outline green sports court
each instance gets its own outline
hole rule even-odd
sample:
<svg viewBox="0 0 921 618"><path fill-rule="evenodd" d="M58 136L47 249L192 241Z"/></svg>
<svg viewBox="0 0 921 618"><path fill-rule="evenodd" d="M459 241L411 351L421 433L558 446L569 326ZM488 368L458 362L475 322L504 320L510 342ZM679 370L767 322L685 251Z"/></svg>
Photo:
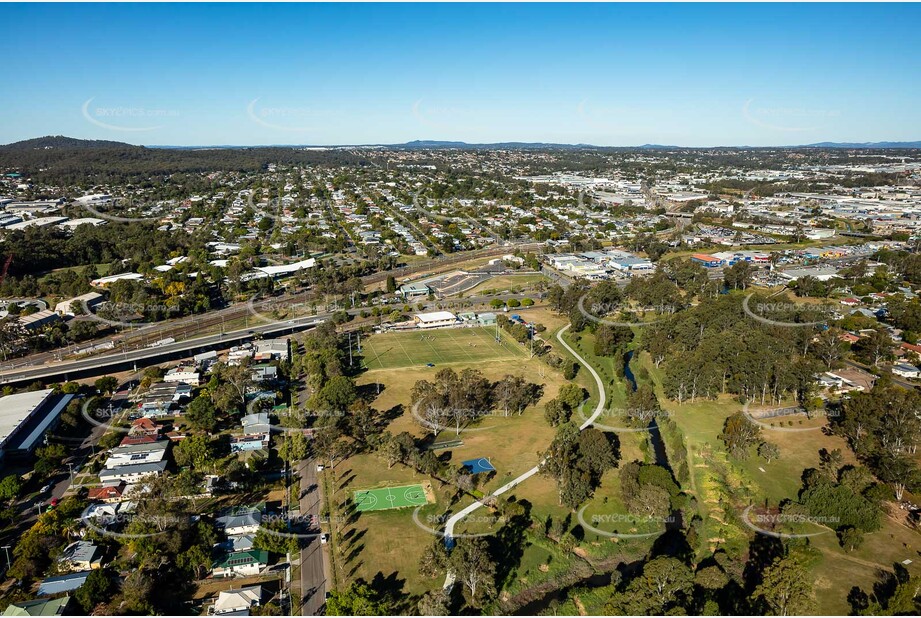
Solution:
<svg viewBox="0 0 921 618"><path fill-rule="evenodd" d="M354 491L354 500L357 510L362 512L422 506L429 502L426 492L422 485L414 485Z"/></svg>

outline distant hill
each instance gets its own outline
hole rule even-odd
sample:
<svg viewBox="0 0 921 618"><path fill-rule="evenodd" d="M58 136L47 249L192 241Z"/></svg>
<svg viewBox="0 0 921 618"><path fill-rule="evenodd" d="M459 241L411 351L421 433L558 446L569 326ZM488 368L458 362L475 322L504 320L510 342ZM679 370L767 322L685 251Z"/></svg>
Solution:
<svg viewBox="0 0 921 618"><path fill-rule="evenodd" d="M54 149L81 150L86 149L109 149L140 148L144 147L120 142L103 140L86 140L57 135L59 136L47 136L25 140L1 146L0 149L10 151L21 150Z"/></svg>
<svg viewBox="0 0 921 618"><path fill-rule="evenodd" d="M914 149L921 148L921 141L914 141L910 142L876 142L854 143L823 142L801 146L797 147L820 148L843 148L866 149Z"/></svg>
<svg viewBox="0 0 921 618"><path fill-rule="evenodd" d="M608 147L581 143L571 144L536 142L508 142L474 143L444 140L415 140L403 143L389 144L360 144L329 146L314 146L303 144L269 144L258 146L212 145L184 146L159 145L146 147L121 142L102 140L86 140L60 136L46 136L0 146L0 151L27 151L57 149L62 150L137 150L142 149L199 150L259 150L297 148L358 148L362 147L408 149L548 149L568 150L573 149L626 150L705 150L712 147L702 147L650 144L635 146ZM862 143L840 142L822 142L810 144L769 147L774 148L884 149L921 149L921 141L904 142L868 142ZM766 148L738 145L713 147L718 148Z"/></svg>

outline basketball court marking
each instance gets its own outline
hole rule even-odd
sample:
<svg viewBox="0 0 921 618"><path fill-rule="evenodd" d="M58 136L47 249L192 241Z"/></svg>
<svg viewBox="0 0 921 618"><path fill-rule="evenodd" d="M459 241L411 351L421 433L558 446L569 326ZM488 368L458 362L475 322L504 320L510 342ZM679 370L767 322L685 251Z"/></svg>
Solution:
<svg viewBox="0 0 921 618"><path fill-rule="evenodd" d="M422 485L414 485L354 491L354 500L357 510L361 512L423 506L430 502Z"/></svg>

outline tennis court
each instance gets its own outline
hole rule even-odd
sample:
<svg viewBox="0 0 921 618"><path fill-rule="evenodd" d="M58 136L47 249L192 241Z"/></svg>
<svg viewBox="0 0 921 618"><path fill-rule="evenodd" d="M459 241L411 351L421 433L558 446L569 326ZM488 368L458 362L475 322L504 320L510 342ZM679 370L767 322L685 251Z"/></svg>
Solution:
<svg viewBox="0 0 921 618"><path fill-rule="evenodd" d="M362 512L422 506L430 502L426 490L421 484L378 489L360 490L354 492L354 500L357 510Z"/></svg>

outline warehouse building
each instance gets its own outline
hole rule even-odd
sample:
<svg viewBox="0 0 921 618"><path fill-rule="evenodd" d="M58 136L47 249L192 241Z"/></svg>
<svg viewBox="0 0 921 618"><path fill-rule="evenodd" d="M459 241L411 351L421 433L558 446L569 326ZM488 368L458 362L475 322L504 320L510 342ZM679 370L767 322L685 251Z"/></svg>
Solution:
<svg viewBox="0 0 921 618"><path fill-rule="evenodd" d="M55 427L59 421L61 413L74 396L69 394L55 394L52 388L36 391L11 395L0 398L0 463L8 460L28 458L42 442L46 432Z"/></svg>

